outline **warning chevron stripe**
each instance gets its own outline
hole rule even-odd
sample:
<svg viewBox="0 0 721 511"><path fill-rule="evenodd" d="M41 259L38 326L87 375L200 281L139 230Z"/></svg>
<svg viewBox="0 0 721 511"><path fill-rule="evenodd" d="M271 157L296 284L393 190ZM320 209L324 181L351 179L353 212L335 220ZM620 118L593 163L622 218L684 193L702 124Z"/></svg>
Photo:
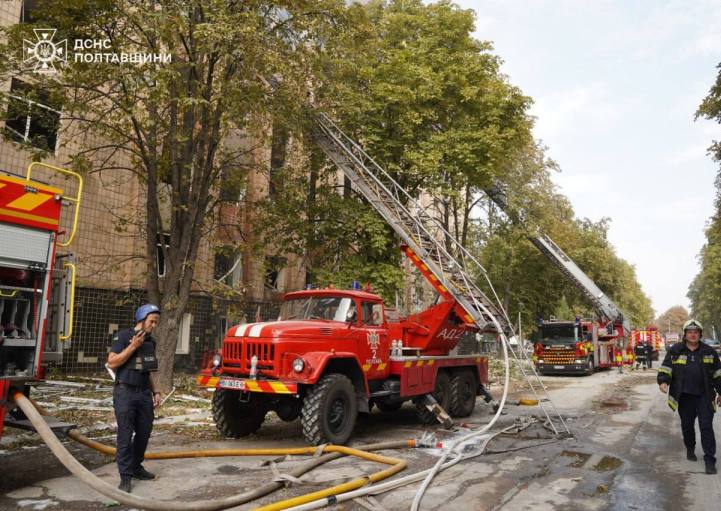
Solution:
<svg viewBox="0 0 721 511"><path fill-rule="evenodd" d="M31 211L54 197L52 194L36 193L26 193L6 205L7 207L26 211Z"/></svg>
<svg viewBox="0 0 721 511"><path fill-rule="evenodd" d="M419 367L423 367L424 365L428 366L432 366L437 362L433 359L429 359L431 360L410 361L406 361L404 364L404 368Z"/></svg>
<svg viewBox="0 0 721 511"><path fill-rule="evenodd" d="M251 392L286 394L297 394L297 384L291 383L283 383L278 381L262 380L255 380L239 378L210 376L206 375L199 375L196 379L196 383L200 386L208 388L224 388L238 390L243 390Z"/></svg>
<svg viewBox="0 0 721 511"><path fill-rule="evenodd" d="M381 363L377 364L363 364L362 368L364 372L377 371L384 371L387 366L387 363Z"/></svg>
<svg viewBox="0 0 721 511"><path fill-rule="evenodd" d="M13 223L20 223L32 227L57 230L59 223L62 204L60 200L63 194L62 190L39 183L10 176L0 176L0 219Z"/></svg>
<svg viewBox="0 0 721 511"><path fill-rule="evenodd" d="M219 379L218 377L214 377L203 375L201 375L196 378L197 385L204 387L211 388L215 388Z"/></svg>

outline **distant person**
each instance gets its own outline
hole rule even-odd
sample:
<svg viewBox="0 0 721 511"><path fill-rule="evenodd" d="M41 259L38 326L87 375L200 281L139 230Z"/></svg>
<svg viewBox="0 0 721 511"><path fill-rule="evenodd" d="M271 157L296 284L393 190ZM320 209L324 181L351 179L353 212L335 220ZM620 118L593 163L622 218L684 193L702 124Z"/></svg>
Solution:
<svg viewBox="0 0 721 511"><path fill-rule="evenodd" d="M646 367L646 362L647 352L645 346L639 342L634 348L635 364L635 368L638 369L642 366Z"/></svg>
<svg viewBox="0 0 721 511"><path fill-rule="evenodd" d="M135 327L120 331L114 336L108 359L107 367L116 372L113 396L113 403L117 424L117 447L116 458L121 481L118 489L131 493L131 479L151 480L156 476L145 469L142 464L153 425L154 411L161 403L161 396L156 379L158 364L155 352L156 342L151 335L157 326L160 318L160 310L156 305L146 304L138 308L135 314Z"/></svg>
<svg viewBox="0 0 721 511"><path fill-rule="evenodd" d="M654 350L652 345L651 342L647 342L645 346L646 354L646 367L650 369L654 366L652 366L653 358L653 352Z"/></svg>
<svg viewBox="0 0 721 511"><path fill-rule="evenodd" d="M721 362L716 351L701 341L702 324L694 319L690 319L684 324L682 341L675 344L668 350L659 371L657 379L661 392L668 393L668 405L680 415L682 432L688 460L697 461L695 453L695 422L698 417L702 448L704 452L705 470L707 474L716 474L716 445L713 427L713 419L716 407L715 402L721 404L721 385Z"/></svg>

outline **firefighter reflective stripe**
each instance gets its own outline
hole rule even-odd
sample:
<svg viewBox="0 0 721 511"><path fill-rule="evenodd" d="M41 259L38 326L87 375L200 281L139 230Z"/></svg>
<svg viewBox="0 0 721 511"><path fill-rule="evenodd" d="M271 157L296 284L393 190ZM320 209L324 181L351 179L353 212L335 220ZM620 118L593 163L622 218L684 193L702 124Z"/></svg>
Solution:
<svg viewBox="0 0 721 511"><path fill-rule="evenodd" d="M672 376L672 368L667 366L662 365L658 370L660 373L664 373L670 375L668 376ZM719 371L720 373L721 371L721 370Z"/></svg>
<svg viewBox="0 0 721 511"><path fill-rule="evenodd" d="M671 409L675 411L676 411L678 407L678 403L674 397L670 395L668 397L668 404Z"/></svg>
<svg viewBox="0 0 721 511"><path fill-rule="evenodd" d="M686 365L687 361L687 357L686 355L682 355L677 358L677 359L672 361L673 364L677 364Z"/></svg>
<svg viewBox="0 0 721 511"><path fill-rule="evenodd" d="M713 363L714 359L715 358L711 355L707 355L703 357L703 362L706 363Z"/></svg>
<svg viewBox="0 0 721 511"><path fill-rule="evenodd" d="M720 369L716 371L715 371L712 377L713 378L717 378L721 377L721 369Z"/></svg>

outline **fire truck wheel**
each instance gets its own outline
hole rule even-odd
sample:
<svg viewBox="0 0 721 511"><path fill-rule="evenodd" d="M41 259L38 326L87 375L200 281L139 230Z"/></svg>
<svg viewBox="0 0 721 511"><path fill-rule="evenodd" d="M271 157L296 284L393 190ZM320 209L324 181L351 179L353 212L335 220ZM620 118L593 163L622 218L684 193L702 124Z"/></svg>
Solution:
<svg viewBox="0 0 721 511"><path fill-rule="evenodd" d="M251 393L247 402L240 401L240 391L217 389L213 394L212 407L213 417L219 432L227 437L236 438L249 435L258 430L264 420L267 411L261 397Z"/></svg>
<svg viewBox="0 0 721 511"><path fill-rule="evenodd" d="M437 375L435 388L433 396L442 408L447 412L450 402L450 379L447 373L441 370ZM438 420L435 414L427 409L421 402L414 401L416 406L416 412L422 424L429 425L438 424Z"/></svg>
<svg viewBox="0 0 721 511"><path fill-rule="evenodd" d="M466 369L453 374L450 381L450 402L448 410L449 414L453 417L467 417L471 415L474 409L476 400L476 382L472 373Z"/></svg>
<svg viewBox="0 0 721 511"><path fill-rule="evenodd" d="M319 445L323 443L344 444L349 438L354 428L358 411L354 386L349 378L341 374L332 373L324 376L308 392L303 402L301 417L302 428L304 436L308 442L314 445Z"/></svg>

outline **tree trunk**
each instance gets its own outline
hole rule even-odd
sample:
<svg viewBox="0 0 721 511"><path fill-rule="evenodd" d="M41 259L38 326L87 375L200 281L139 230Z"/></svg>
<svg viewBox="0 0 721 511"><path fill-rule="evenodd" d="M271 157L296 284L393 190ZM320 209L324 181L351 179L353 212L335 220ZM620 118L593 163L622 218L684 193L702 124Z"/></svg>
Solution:
<svg viewBox="0 0 721 511"><path fill-rule="evenodd" d="M158 381L161 391L166 394L173 388L173 381L175 354L180 322L179 320L182 316L182 310L179 318L178 309L174 311L162 311L161 318L155 336L158 341L156 352L158 359Z"/></svg>

